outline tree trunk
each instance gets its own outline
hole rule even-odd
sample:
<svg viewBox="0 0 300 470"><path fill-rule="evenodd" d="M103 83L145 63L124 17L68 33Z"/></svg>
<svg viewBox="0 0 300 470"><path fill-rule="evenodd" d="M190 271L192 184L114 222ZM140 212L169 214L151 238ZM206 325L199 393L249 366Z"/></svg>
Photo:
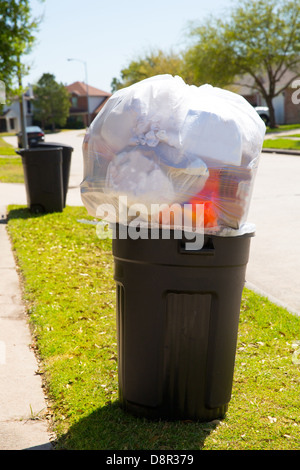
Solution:
<svg viewBox="0 0 300 470"><path fill-rule="evenodd" d="M276 122L275 115L275 111L273 105L272 97L270 96L266 96L265 98L267 106L268 106L269 110L269 114L270 118L269 127L271 128L275 128L277 127Z"/></svg>

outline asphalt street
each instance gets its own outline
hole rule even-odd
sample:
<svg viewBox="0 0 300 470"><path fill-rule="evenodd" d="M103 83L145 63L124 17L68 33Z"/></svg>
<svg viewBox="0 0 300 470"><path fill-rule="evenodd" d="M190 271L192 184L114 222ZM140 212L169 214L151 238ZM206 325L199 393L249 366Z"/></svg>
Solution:
<svg viewBox="0 0 300 470"><path fill-rule="evenodd" d="M252 241L249 263L247 269L247 281L255 288L262 291L275 302L281 303L289 309L300 314L300 155L291 155L272 153L263 153L260 160L249 212L247 219L256 225L256 235Z"/></svg>

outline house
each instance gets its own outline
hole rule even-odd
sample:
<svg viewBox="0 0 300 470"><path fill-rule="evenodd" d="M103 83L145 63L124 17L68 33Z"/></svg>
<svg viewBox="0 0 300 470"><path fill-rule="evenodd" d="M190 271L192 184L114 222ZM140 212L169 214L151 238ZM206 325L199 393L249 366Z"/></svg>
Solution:
<svg viewBox="0 0 300 470"><path fill-rule="evenodd" d="M276 123L279 124L295 124L300 123L300 105L297 100L293 99L293 94L296 92L292 85L297 80L295 77L297 73L288 70L276 84L276 91L281 90L285 84L290 82L289 86L279 93L273 100ZM232 90L241 95L254 106L266 106L265 100L257 90L253 89L254 79L249 76L244 76L240 78L241 84L231 87ZM267 84L267 79L262 77L261 80L264 80Z"/></svg>
<svg viewBox="0 0 300 470"><path fill-rule="evenodd" d="M0 118L0 132L11 132L18 133L21 129L20 101L19 97L14 97L9 104L4 104ZM25 99L25 108L26 126L32 125L33 115L33 110L32 101L29 90L27 90L24 97Z"/></svg>
<svg viewBox="0 0 300 470"><path fill-rule="evenodd" d="M111 95L111 93L106 92L81 82L77 81L65 87L70 94L70 115L68 119L68 127L87 127L89 119L90 124ZM4 104L0 118L0 132L13 132L18 133L21 129L21 122L19 98L15 96L9 105ZM26 126L30 126L33 122L34 100L31 95L32 92L29 87L25 94L25 104ZM89 105L87 108L87 101Z"/></svg>
<svg viewBox="0 0 300 470"><path fill-rule="evenodd" d="M75 127L87 127L92 121L112 94L101 90L82 82L77 81L65 87L70 94L70 99L71 103L70 112L68 123L73 125Z"/></svg>

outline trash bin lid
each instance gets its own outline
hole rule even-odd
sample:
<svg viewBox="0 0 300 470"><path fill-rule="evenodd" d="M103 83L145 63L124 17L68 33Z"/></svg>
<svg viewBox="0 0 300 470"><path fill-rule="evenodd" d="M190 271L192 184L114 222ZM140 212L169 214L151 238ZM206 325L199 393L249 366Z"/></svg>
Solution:
<svg viewBox="0 0 300 470"><path fill-rule="evenodd" d="M62 150L62 147L60 146L51 146L43 148L39 147L41 146L35 146L37 147L24 148L15 150L16 153L22 156L23 156L27 154L31 154L41 152L50 152L54 150Z"/></svg>
<svg viewBox="0 0 300 470"><path fill-rule="evenodd" d="M68 148L72 150L73 152L74 148L68 145L63 143L53 142L39 142L38 145L38 147L42 146L43 147L57 147Z"/></svg>

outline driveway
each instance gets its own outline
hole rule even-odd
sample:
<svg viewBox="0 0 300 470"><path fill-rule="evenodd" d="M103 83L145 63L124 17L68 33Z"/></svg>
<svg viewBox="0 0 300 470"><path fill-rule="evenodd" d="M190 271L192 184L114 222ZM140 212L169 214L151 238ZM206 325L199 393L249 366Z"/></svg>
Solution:
<svg viewBox="0 0 300 470"><path fill-rule="evenodd" d="M70 131L61 132L56 134L49 134L45 136L45 142L56 142L71 146L73 148L71 164L70 177L69 186L72 188L79 186L83 178L83 168L82 147L83 139L85 134L85 130L74 130Z"/></svg>
<svg viewBox="0 0 300 470"><path fill-rule="evenodd" d="M262 153L256 178L248 217L248 221L256 225L256 236L252 239L250 257L247 269L246 278L249 286L265 294L273 300L286 306L291 310L300 314L300 156L289 155L274 153ZM83 164L81 148L85 130L73 130L45 136L47 141L64 143L73 147L70 183L67 199L67 205L82 205L79 186L82 179ZM6 194L7 204L11 203L13 197L18 204L25 194L23 185L11 185L10 195L6 184L8 194ZM14 137L6 137L5 140L15 145ZM0 201L0 205L5 203Z"/></svg>

